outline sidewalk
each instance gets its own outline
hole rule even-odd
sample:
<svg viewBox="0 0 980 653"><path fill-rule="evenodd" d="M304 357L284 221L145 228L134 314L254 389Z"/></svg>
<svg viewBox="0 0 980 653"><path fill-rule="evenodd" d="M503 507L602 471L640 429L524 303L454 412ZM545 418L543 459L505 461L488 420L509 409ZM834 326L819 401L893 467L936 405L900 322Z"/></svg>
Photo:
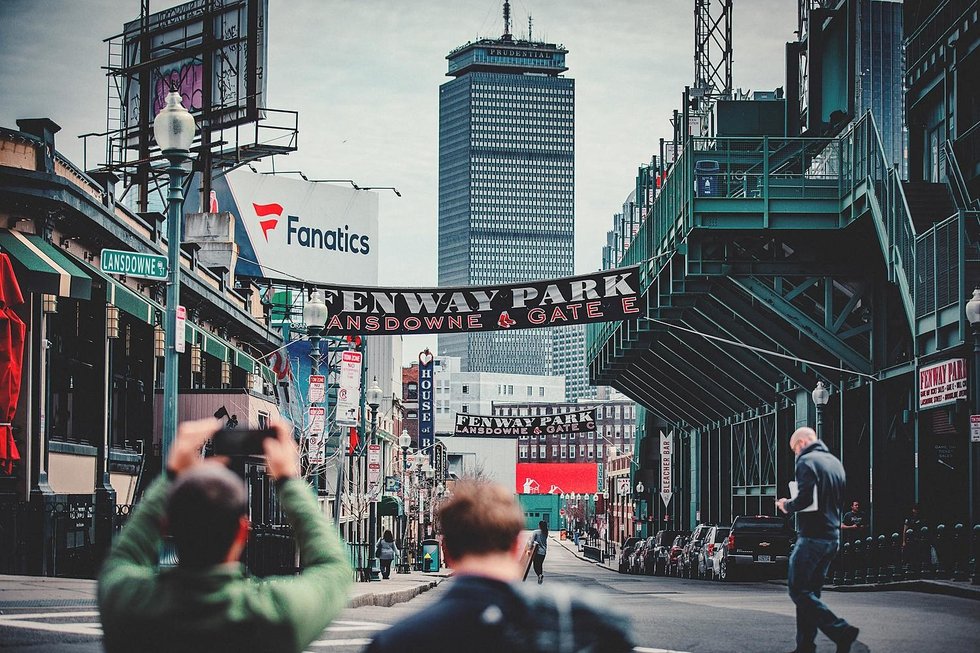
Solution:
<svg viewBox="0 0 980 653"><path fill-rule="evenodd" d="M936 580L921 580L914 580L872 584L846 585L825 585L823 589L827 591L854 592L913 591L971 599L980 601L980 585L973 585L966 581ZM611 571L619 571L614 558L602 563L586 558L576 549L572 541L553 538L567 550L580 559ZM785 579L767 581L773 584L786 585Z"/></svg>
<svg viewBox="0 0 980 653"><path fill-rule="evenodd" d="M25 576L0 575L0 613L7 609L83 606L94 606L96 601L96 581L87 579L77 579ZM393 572L390 579L377 582L356 582L351 590L348 607L375 606L387 607L410 600L416 596L435 587L450 575L448 569L436 573L412 572L408 574L397 574Z"/></svg>

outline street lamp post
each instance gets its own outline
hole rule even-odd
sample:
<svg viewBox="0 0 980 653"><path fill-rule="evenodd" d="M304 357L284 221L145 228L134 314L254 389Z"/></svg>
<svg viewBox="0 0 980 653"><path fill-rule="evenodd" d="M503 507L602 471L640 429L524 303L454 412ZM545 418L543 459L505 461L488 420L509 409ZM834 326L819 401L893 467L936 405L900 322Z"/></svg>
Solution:
<svg viewBox="0 0 980 653"><path fill-rule="evenodd" d="M816 426L815 430L818 438L822 440L824 435L823 430L823 414L824 406L828 403L830 394L829 390L822 381L818 381L817 385L812 392L812 396L816 409Z"/></svg>
<svg viewBox="0 0 980 653"><path fill-rule="evenodd" d="M322 332L328 318L328 309L319 291L314 288L308 301L304 302L303 315L311 347L310 354L312 365L312 375L319 375L322 357L319 346ZM321 443L329 436L330 431L328 415L324 419L326 434L321 434ZM318 452L308 451L308 460L313 459L316 452L317 459L322 458L321 452L318 448ZM317 488L321 488L321 479L325 482L325 470L323 474L317 473ZM325 388L324 396L325 404L330 400ZM318 402L310 401L310 408L315 407ZM329 407L325 405L325 412L329 414ZM337 498L338 505L340 489L338 487Z"/></svg>
<svg viewBox="0 0 980 653"><path fill-rule="evenodd" d="M401 540L402 545L401 549L402 553L397 570L398 573L409 573L410 570L408 564L406 546L406 538L408 530L408 500L407 473L408 453L411 443L411 437L407 430L403 429L398 441L399 446L402 452L402 463L401 474L402 478L401 487L403 519L402 525Z"/></svg>
<svg viewBox="0 0 980 653"><path fill-rule="evenodd" d="M166 99L166 106L157 114L153 124L154 136L163 156L168 160L168 202L167 233L168 277L166 290L164 374L163 428L161 445L162 469L165 469L167 456L175 437L177 425L177 399L178 375L177 340L183 338L183 334L177 334L177 316L179 301L181 224L184 198L183 183L187 175L184 165L190 158L190 149L196 128L194 119L181 102L181 95L172 88Z"/></svg>
<svg viewBox="0 0 980 653"><path fill-rule="evenodd" d="M966 303L965 310L967 319L970 323L973 337L973 414L980 414L980 286L973 291L972 298ZM971 432L968 444L968 510L969 528L967 534L973 547L977 541L972 535L975 522L975 513L974 515L976 489L974 476L976 467L975 460L975 445ZM980 584L980 574L974 573L973 584ZM975 560L979 552L973 549L972 554Z"/></svg>
<svg viewBox="0 0 980 653"><path fill-rule="evenodd" d="M368 518L369 540L370 548L368 563L370 580L380 580L380 570L375 554L375 544L377 537L376 527L377 515L376 489L368 486L369 514ZM375 376L366 393L366 401L370 409L371 421L371 431L368 452L372 451L370 446L375 444L377 427L377 412L381 401L382 391ZM370 476L372 472L369 468L365 477ZM368 460L369 464L372 457L369 454Z"/></svg>

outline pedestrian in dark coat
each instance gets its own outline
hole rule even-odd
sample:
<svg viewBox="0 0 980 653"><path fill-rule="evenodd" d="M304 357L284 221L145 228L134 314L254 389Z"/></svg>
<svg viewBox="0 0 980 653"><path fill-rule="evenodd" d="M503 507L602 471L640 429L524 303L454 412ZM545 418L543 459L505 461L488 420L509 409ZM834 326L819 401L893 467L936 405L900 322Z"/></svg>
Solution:
<svg viewBox="0 0 980 653"><path fill-rule="evenodd" d="M366 653L457 653L462 648L468 653L587 651L595 653L624 653L632 650L628 619L608 609L603 603L578 587L562 587L556 584L547 588L521 584L523 568L519 561L526 549L526 536L522 536L524 516L512 493L504 487L487 482L465 481L456 484L452 495L440 505L438 521L447 563L454 571L448 590L430 607L377 634Z"/></svg>
<svg viewBox="0 0 980 653"><path fill-rule="evenodd" d="M838 653L848 653L860 630L834 614L821 600L821 591L829 568L840 547L841 512L845 482L845 473L841 463L818 438L812 429L804 427L796 430L791 437L790 446L796 455L796 467L795 471L798 494L794 499L781 498L776 505L783 513L797 513L799 534L789 560L788 579L789 594L796 606L797 629L795 653L814 653L816 632L820 630L836 643Z"/></svg>
<svg viewBox="0 0 980 653"><path fill-rule="evenodd" d="M394 542L394 536L390 530L386 530L375 546L375 554L379 561L383 579L389 579L393 561L399 557L400 553Z"/></svg>
<svg viewBox="0 0 980 653"><path fill-rule="evenodd" d="M539 523L539 528L534 532L527 546L531 549L533 567L536 575L538 584L542 584L543 580L543 564L547 553L548 537L548 523L542 519Z"/></svg>

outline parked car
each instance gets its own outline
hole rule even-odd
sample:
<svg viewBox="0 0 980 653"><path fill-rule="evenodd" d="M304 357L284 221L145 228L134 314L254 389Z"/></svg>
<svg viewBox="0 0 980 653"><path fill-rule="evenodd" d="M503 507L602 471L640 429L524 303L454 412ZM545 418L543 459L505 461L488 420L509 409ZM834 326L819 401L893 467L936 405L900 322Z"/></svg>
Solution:
<svg viewBox="0 0 980 653"><path fill-rule="evenodd" d="M795 532L784 518L776 516L738 516L733 523L726 540L721 548L716 569L719 580L726 581L746 575L751 571L757 571L786 573L790 551L795 539Z"/></svg>
<svg viewBox="0 0 980 653"><path fill-rule="evenodd" d="M690 537L689 535L677 535L668 552L667 571L667 576L681 577L680 557Z"/></svg>
<svg viewBox="0 0 980 653"><path fill-rule="evenodd" d="M691 535L680 556L680 565L681 575L687 578L701 578L699 567L699 556L703 550L705 539L713 524L699 524L695 528Z"/></svg>
<svg viewBox="0 0 980 653"><path fill-rule="evenodd" d="M706 537L703 552L700 557L701 563L700 569L702 578L716 579L717 568L717 563L720 558L722 545L727 538L730 529L728 527L712 526Z"/></svg>
<svg viewBox="0 0 980 653"><path fill-rule="evenodd" d="M653 537L651 536L646 538L638 549L635 557L633 573L649 575L652 571L652 565Z"/></svg>
<svg viewBox="0 0 980 653"><path fill-rule="evenodd" d="M618 566L619 573L629 573L628 564L630 556L636 544L640 542L640 538L634 537L628 537L625 541L620 551Z"/></svg>
<svg viewBox="0 0 980 653"><path fill-rule="evenodd" d="M651 550L648 554L651 559L648 564L649 573L660 576L665 575L667 569L669 550L676 537L680 535L688 535L688 531L672 530L661 530L654 536Z"/></svg>

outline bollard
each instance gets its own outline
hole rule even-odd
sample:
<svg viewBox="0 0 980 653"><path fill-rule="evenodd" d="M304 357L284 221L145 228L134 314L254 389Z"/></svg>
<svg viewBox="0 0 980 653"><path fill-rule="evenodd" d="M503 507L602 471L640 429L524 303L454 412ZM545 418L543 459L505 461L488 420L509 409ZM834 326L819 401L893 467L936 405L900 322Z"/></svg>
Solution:
<svg viewBox="0 0 980 653"><path fill-rule="evenodd" d="M933 548L936 554L934 564L934 573L936 578L940 579L944 579L948 578L947 570L948 566L948 544L945 525L940 523L936 528L935 538Z"/></svg>
<svg viewBox="0 0 980 653"><path fill-rule="evenodd" d="M973 585L980 585L980 573L978 573L978 558L980 558L980 524L975 524L973 527L972 538L972 559L971 563L972 567L971 572Z"/></svg>
<svg viewBox="0 0 980 653"><path fill-rule="evenodd" d="M968 542L965 537L965 527L961 522L954 525L951 548L953 561L952 564L952 580L957 581L961 581L968 580L967 566L969 553L969 549Z"/></svg>
<svg viewBox="0 0 980 653"><path fill-rule="evenodd" d="M932 579L934 575L931 552L932 550L930 533L928 526L923 526L920 530L917 549L921 570L920 574L923 579Z"/></svg>
<svg viewBox="0 0 980 653"><path fill-rule="evenodd" d="M865 574L866 568L864 562L864 543L862 539L858 539L853 542L852 553L853 557L854 581L855 584L863 584L865 581Z"/></svg>
<svg viewBox="0 0 980 653"><path fill-rule="evenodd" d="M843 547L842 565L843 569L843 584L850 585L854 583L853 568L853 545L848 541Z"/></svg>
<svg viewBox="0 0 980 653"><path fill-rule="evenodd" d="M901 537L897 532L892 534L891 541L891 581L895 582L903 580L903 572L901 542Z"/></svg>
<svg viewBox="0 0 980 653"><path fill-rule="evenodd" d="M890 569L888 563L889 558L888 553L889 553L886 536L882 534L878 536L876 546L877 557L876 564L877 571L876 578L876 583L887 583L890 579Z"/></svg>
<svg viewBox="0 0 980 653"><path fill-rule="evenodd" d="M876 543L873 537L869 536L864 540L865 558L864 564L866 568L865 575L865 582L871 584L877 583L877 558Z"/></svg>
<svg viewBox="0 0 980 653"><path fill-rule="evenodd" d="M844 585L844 566L845 558L844 558L847 548L847 544L844 543L836 556L832 564L832 571L831 580L833 585Z"/></svg>
<svg viewBox="0 0 980 653"><path fill-rule="evenodd" d="M906 531L905 545L902 551L902 555L905 579L918 579L921 571L921 564L916 554L917 546L917 533L911 528Z"/></svg>

